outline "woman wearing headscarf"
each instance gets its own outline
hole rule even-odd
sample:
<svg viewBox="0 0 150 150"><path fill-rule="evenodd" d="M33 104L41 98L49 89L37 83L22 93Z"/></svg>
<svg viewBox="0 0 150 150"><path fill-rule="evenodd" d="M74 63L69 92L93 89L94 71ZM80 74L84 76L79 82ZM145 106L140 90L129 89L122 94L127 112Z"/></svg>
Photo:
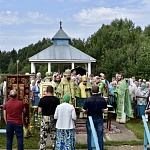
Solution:
<svg viewBox="0 0 150 150"><path fill-rule="evenodd" d="M136 94L138 89L134 82L133 81L132 77L131 79L130 77L128 81L129 88L130 100L131 100L132 110L135 118L136 116L136 104L137 106L136 101Z"/></svg>
<svg viewBox="0 0 150 150"><path fill-rule="evenodd" d="M147 89L146 90L146 85L147 84L143 83L141 84L141 88L138 90L136 95L137 99L137 116L141 117L141 116L145 114L146 107L147 105L147 101L148 93L149 93Z"/></svg>
<svg viewBox="0 0 150 150"><path fill-rule="evenodd" d="M63 97L63 103L57 106L56 111L55 109L54 119L57 119L56 126L57 129L56 134L56 150L66 149L71 150L75 150L76 145L75 134L75 126L76 114L75 109L73 105L69 104L70 99L70 95L66 94Z"/></svg>
<svg viewBox="0 0 150 150"><path fill-rule="evenodd" d="M32 106L38 106L40 99L38 95L39 95L40 91L40 81L36 81L38 82L34 84L36 85L32 85L31 89L32 88L31 90L33 94L32 99Z"/></svg>
<svg viewBox="0 0 150 150"><path fill-rule="evenodd" d="M117 83L118 82L115 81L111 82L111 84L112 85L109 90L108 95L109 93L109 104L113 106L116 112L117 103L116 105L116 103L117 97L116 99L115 92L114 94L116 87Z"/></svg>

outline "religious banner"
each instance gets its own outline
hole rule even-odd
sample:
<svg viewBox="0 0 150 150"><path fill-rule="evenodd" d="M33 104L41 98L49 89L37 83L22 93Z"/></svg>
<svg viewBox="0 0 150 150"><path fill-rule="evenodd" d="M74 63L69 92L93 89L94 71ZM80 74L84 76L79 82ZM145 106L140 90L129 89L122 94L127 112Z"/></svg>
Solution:
<svg viewBox="0 0 150 150"><path fill-rule="evenodd" d="M17 91L17 97L18 99L23 101L26 111L24 114L23 120L25 128L26 127L28 127L30 122L30 118L29 114L30 114L29 110L30 100L30 77L26 75L7 75L6 86L6 100L9 100L10 98L10 94L9 96L10 90L14 90L13 89Z"/></svg>
<svg viewBox="0 0 150 150"><path fill-rule="evenodd" d="M46 96L47 85L48 86L50 86L51 85L52 87L52 83L50 82L41 82L40 85L40 92L39 97L41 98L45 96Z"/></svg>

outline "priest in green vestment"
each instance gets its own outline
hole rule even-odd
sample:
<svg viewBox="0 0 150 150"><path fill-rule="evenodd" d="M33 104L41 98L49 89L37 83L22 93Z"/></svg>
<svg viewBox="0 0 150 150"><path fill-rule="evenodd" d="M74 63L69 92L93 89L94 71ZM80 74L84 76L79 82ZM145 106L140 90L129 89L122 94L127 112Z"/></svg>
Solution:
<svg viewBox="0 0 150 150"><path fill-rule="evenodd" d="M99 92L100 96L105 97L107 97L108 96L106 92L106 86L104 82L103 82L99 76L94 77L96 78L96 82L95 85L99 87Z"/></svg>
<svg viewBox="0 0 150 150"><path fill-rule="evenodd" d="M133 118L133 115L131 103L129 92L128 84L127 83L125 78L116 88L115 93L115 95L117 99L117 107L116 111L117 115L116 121L120 123L126 123L126 118L127 120L126 116L130 118Z"/></svg>

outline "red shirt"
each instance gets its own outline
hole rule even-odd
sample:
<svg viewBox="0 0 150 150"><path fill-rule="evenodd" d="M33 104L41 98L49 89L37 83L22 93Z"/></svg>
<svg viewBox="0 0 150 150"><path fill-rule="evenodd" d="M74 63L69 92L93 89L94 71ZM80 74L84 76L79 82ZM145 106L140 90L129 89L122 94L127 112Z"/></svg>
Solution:
<svg viewBox="0 0 150 150"><path fill-rule="evenodd" d="M11 122L17 124L23 124L22 119L22 114L24 107L24 106L23 102L17 99L11 98L13 99L8 100L5 104L4 106L4 110L6 110L6 120L7 122Z"/></svg>

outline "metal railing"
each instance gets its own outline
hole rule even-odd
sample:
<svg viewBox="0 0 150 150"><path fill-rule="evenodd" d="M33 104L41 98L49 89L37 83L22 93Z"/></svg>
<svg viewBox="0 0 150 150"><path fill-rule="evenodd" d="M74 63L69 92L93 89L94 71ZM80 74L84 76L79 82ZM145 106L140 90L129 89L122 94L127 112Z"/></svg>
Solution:
<svg viewBox="0 0 150 150"><path fill-rule="evenodd" d="M99 143L98 145L98 140L96 132L93 121L91 116L87 117L89 118L89 120L91 128L92 133L91 138L91 144L93 149L96 148L96 150L100 150Z"/></svg>
<svg viewBox="0 0 150 150"><path fill-rule="evenodd" d="M6 129L0 129L0 134L6 134Z"/></svg>
<svg viewBox="0 0 150 150"><path fill-rule="evenodd" d="M142 118L144 126L144 150L147 150L147 145L150 145L150 134L148 126L146 120L145 116L143 114Z"/></svg>

